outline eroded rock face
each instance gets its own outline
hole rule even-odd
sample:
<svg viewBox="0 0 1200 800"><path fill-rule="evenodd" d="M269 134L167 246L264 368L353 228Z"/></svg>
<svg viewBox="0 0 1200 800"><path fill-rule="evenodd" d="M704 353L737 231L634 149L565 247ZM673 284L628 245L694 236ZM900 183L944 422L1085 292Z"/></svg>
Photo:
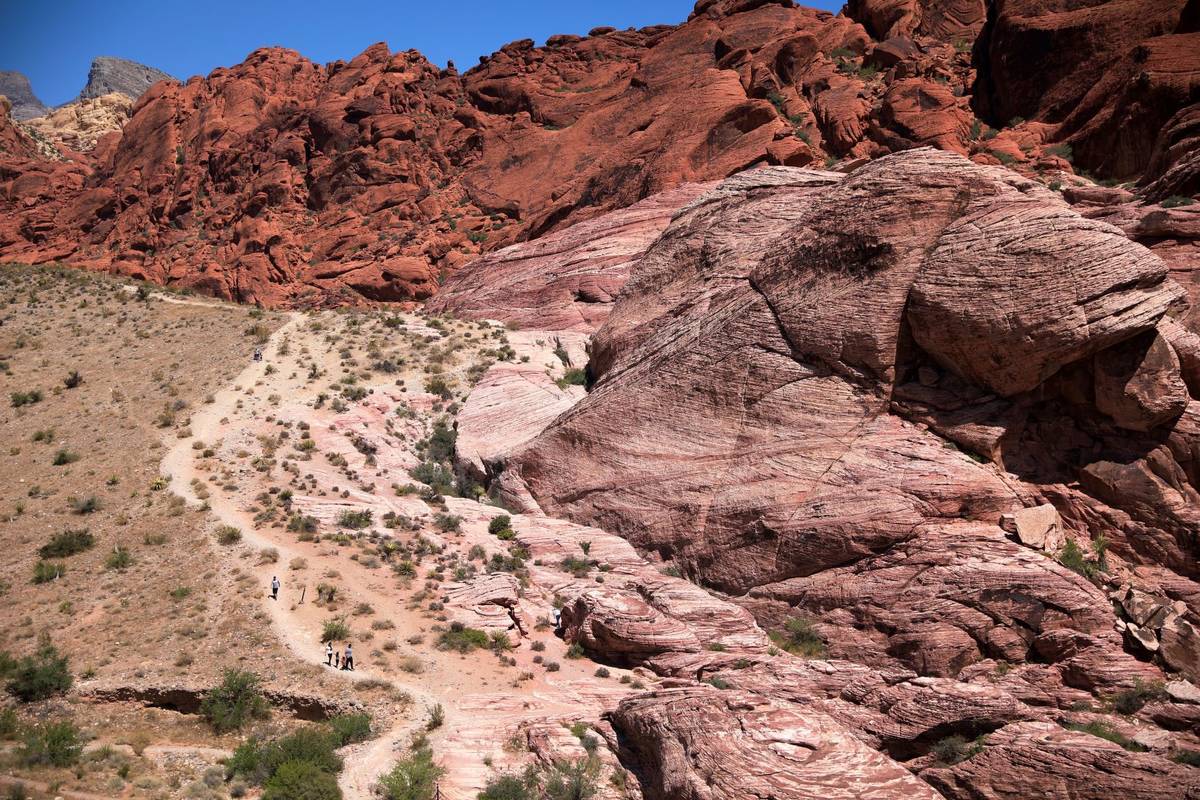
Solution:
<svg viewBox="0 0 1200 800"><path fill-rule="evenodd" d="M49 109L34 93L27 76L17 71L0 71L0 95L7 97L10 105L12 118L16 120L24 120L44 114Z"/></svg>
<svg viewBox="0 0 1200 800"><path fill-rule="evenodd" d="M749 595L762 602L759 615L769 619L773 614L772 603L783 603L782 613L798 605L831 622L853 619L866 636L855 637L842 648L834 644L834 654L886 666L893 659L923 675L954 677L969 665L987 658L1017 663L1035 659L1061 665L1066 683L1083 688L1129 686L1137 679L1152 679L1156 673L1122 652L1120 638L1113 630L1113 615L1103 593L1087 581L1043 555L1008 541L995 528L959 524L928 528L909 541L894 546L887 554L862 560L851 566L754 588ZM1097 653L1105 654L1102 663L1092 660Z"/></svg>
<svg viewBox="0 0 1200 800"><path fill-rule="evenodd" d="M656 691L624 700L608 717L621 740L623 757L639 767L646 798L679 798L683 800L741 800L748 797L829 798L884 798L907 797L935 800L937 793L895 762L874 751L824 713L773 702L759 695L704 686Z"/></svg>
<svg viewBox="0 0 1200 800"><path fill-rule="evenodd" d="M864 24L874 37L881 40L918 35L927 36L951 42L972 43L982 29L986 20L987 3L983 0L851 0L846 7L847 14Z"/></svg>
<svg viewBox="0 0 1200 800"><path fill-rule="evenodd" d="M1191 575L1194 477L1200 436L1183 366L1194 356L1189 337L1165 317L1182 297L1161 261L1108 225L1082 218L1036 183L944 153L921 149L881 159L848 175L775 166L740 173L684 206L635 265L591 345L588 394L580 399L548 394L549 376L516 392L517 365L494 365L467 401L459 454L525 513L511 520L534 577L562 600L561 635L600 661L654 671L668 688L630 698L609 715L608 741L648 797L896 796L889 767L902 766L948 796L1023 796L1007 769L1048 796L1066 795L1062 775L1088 776L1100 798L1141 779L1155 792L1184 775L1164 754L1191 746L1198 713L1179 689L1140 710L1138 735L1155 752L1136 755L1061 725L1105 717L1072 710L1194 668L1197 638L1189 602L1200 597ZM1157 588L1115 590L1108 568ZM1100 399L1107 381L1129 400L1127 409ZM808 621L805 647L789 640L797 616ZM962 762L943 756L953 735L964 738ZM854 757L853 767L828 761L828 744ZM1070 562L1059 548L1069 538L1082 554ZM678 572L733 596L722 596L674 576ZM473 314L487 317L490 300L481 295ZM553 341L551 331L519 334ZM571 301L550 298L553 313Z"/></svg>
<svg viewBox="0 0 1200 800"><path fill-rule="evenodd" d="M1118 426L1136 431L1146 431L1179 417L1188 406L1189 396L1176 352L1157 331L1151 331L1098 354L1095 365L1095 393L1097 409L1111 416Z"/></svg>
<svg viewBox="0 0 1200 800"><path fill-rule="evenodd" d="M1179 110L1194 103L1196 87L1200 84L1200 65L1195 57L1200 37L1195 27L1194 8L1187 0L1083 0L1071 3L1024 0L995 4L995 13L977 43L979 80L972 100L982 117L999 126L1017 117L1063 124L1058 134L1072 143L1077 163L1119 177L1139 177L1150 161L1158 137L1168 129L1166 124Z"/></svg>
<svg viewBox="0 0 1200 800"><path fill-rule="evenodd" d="M0 94L0 154L12 158L34 158L38 154L35 145L24 132L15 124L12 115L12 102L6 97Z"/></svg>

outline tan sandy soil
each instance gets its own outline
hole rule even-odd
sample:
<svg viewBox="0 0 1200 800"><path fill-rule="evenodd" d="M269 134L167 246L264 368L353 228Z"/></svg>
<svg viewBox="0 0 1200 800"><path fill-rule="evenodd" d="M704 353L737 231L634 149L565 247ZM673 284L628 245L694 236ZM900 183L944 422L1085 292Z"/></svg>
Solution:
<svg viewBox="0 0 1200 800"><path fill-rule="evenodd" d="M208 532L214 519L203 507L190 508L159 478L162 455L189 433L190 418L249 361L257 340L286 322L286 318L226 304L156 293L140 300L135 287L83 272L4 266L0 270L0 650L18 657L32 651L43 633L69 658L77 688L162 685L211 686L228 666L253 670L271 689L362 701L383 723L396 702L387 686L346 693L344 684L291 657L275 638L260 602L264 589L249 571L258 555L244 560L216 545ZM122 759L91 759L75 771L25 770L10 762L0 763L0 771L28 781L55 784L60 791L99 792L105 796L183 796L208 767L249 733L264 734L296 725L285 711L242 735L217 737L195 717L126 703L101 703L74 696L18 708L22 722L69 717L96 746L145 749L121 778ZM50 560L66 566L59 579L36 585L32 580L39 547L66 529L87 529L96 543L85 552ZM133 557L130 566L109 569L105 564L118 546ZM41 401L14 407L11 395L40 390ZM98 510L76 514L71 501L95 496ZM172 746L208 754L181 764ZM62 379L77 369L84 382L69 390Z"/></svg>

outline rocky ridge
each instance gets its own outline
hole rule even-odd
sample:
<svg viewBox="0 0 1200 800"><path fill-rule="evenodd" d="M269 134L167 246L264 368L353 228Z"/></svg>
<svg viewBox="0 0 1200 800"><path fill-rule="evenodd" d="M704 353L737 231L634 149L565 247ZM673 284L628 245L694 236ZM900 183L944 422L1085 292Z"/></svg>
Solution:
<svg viewBox="0 0 1200 800"><path fill-rule="evenodd" d="M33 92L32 87L27 76L19 72L13 71L0 71L0 94L9 99L11 118L20 121L45 114L49 109Z"/></svg>
<svg viewBox="0 0 1200 800"><path fill-rule="evenodd" d="M109 56L98 56L91 62L87 82L75 101L93 100L112 94L121 94L134 102L154 84L163 80L174 80L173 76L160 70L126 59Z"/></svg>
<svg viewBox="0 0 1200 800"><path fill-rule="evenodd" d="M755 164L853 166L893 151L926 144L1054 180L1077 166L1122 179L1146 175L1153 200L1195 190L1192 92L1197 80L1189 10L1180 3L1093 1L1073 18L1055 14L1051 5L999 5L991 20L970 0L861 0L840 17L774 0L702 0L682 25L551 37L542 48L527 40L510 43L465 74L436 68L414 51L393 53L381 43L348 62L319 66L283 49L257 50L241 64L180 85L164 83L141 100L123 135L68 165L10 161L0 174L0 254L32 262L59 260L195 289L230 299L275 306L423 299L447 276L482 252L548 233L685 183L720 179ZM1032 64L1040 30L1059 38L1088 75L1107 75L1104 89L1056 72L1010 74L996 66L1006 59ZM1070 39L1075 25L1093 25L1113 36ZM1056 103L1027 107L1051 82ZM1147 80L1151 90L1145 103L1125 103ZM1076 100L1083 110L1062 116Z"/></svg>

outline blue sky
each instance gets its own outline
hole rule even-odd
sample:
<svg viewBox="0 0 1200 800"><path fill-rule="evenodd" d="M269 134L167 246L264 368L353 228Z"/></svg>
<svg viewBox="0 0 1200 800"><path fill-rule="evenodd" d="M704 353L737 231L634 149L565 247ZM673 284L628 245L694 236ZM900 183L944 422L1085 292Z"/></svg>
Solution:
<svg viewBox="0 0 1200 800"><path fill-rule="evenodd" d="M528 37L540 43L555 33L583 33L600 24L623 28L684 21L695 0L608 0L604 2L471 0L424 2L401 0L380 3L294 0L63 0L0 0L0 69L25 72L41 101L54 106L72 99L84 85L92 56L109 55L133 59L183 78L240 62L250 52L260 46L279 45L294 49L318 63L350 58L377 41L386 41L393 50L416 48L440 66L451 58L462 72L507 42ZM803 0L802 4L838 11L843 0Z"/></svg>

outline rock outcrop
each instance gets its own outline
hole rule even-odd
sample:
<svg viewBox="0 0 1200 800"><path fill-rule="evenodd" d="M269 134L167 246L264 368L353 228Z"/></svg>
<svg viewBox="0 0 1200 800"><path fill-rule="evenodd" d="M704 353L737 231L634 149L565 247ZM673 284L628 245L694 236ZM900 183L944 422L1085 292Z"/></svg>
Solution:
<svg viewBox="0 0 1200 800"><path fill-rule="evenodd" d="M710 586L735 595L766 626L780 628L798 611L831 632L830 654L880 668L954 679L988 663L1017 664L1012 690L1026 701L1067 707L1086 694L1122 692L1191 660L1196 608L1170 618L1171 657L1134 643L1136 623L1120 621L1101 588L1075 572L1107 568L1105 558L1169 569L1175 592L1192 592L1198 434L1182 366L1192 354L1166 315L1182 297L1162 262L1108 225L1085 220L1036 182L927 148L885 157L847 176L773 166L737 175L683 208L637 264L591 345L589 393L531 438L478 461L509 502L610 530ZM581 597L564 617L596 651L652 661L661 651L694 652L690 638L659 618L644 598ZM1068 539L1080 556L1055 561Z"/></svg>
<svg viewBox="0 0 1200 800"><path fill-rule="evenodd" d="M1141 780L1133 795L1190 796L1193 777L1166 755L1197 746L1194 684L1175 679L1170 692L1156 690L1170 674L1194 680L1200 652L1200 586L1193 582L1197 433L1191 388L1200 355L1190 333L1171 319L1183 295L1160 260L1104 223L1086 220L1037 182L926 148L883 158L848 174L774 166L739 173L686 204L632 267L605 259L604 235L623 241L621 226L603 217L550 239L586 245L571 250L571 269L624 284L591 342L587 396L552 393L549 375L519 377L523 365L497 364L483 377L460 416L460 462L522 513L512 523L538 585L551 585L562 603L560 634L599 660L663 675L665 688L628 699L609 715L616 752L648 797L816 796L846 788L786 763L798 745L821 766L824 742L854 742L891 759L880 762L854 750L855 796L888 795L894 764L950 797L1019 796L1018 783L1063 797L1066 775L1086 775L1092 797L1112 796ZM515 269L538 245L523 243L486 265L500 281L513 274L533 288L533 270ZM505 293L455 292L464 313L485 318L507 307ZM1141 727L1081 709L1145 694L1134 712ZM570 292L547 291L545 319L577 323ZM1152 752L1132 753L1086 732L1107 726L1145 742ZM552 342L559 333L521 330L519 335ZM553 521L539 510L595 527ZM680 572L726 596L673 576ZM559 279L548 259L546 282Z"/></svg>
<svg viewBox="0 0 1200 800"><path fill-rule="evenodd" d="M45 114L49 109L34 93L28 77L18 71L0 71L0 94L8 98L11 109L11 115L13 119L20 121Z"/></svg>
<svg viewBox="0 0 1200 800"><path fill-rule="evenodd" d="M7 98L0 94L0 156L17 159L28 159L35 158L38 153L35 143L28 136L14 121L11 115L11 104Z"/></svg>
<svg viewBox="0 0 1200 800"><path fill-rule="evenodd" d="M47 141L55 142L77 151L91 151L103 136L121 129L131 116L134 100L123 94L114 92L96 97L75 101L56 108L43 115L29 119L25 124Z"/></svg>
<svg viewBox="0 0 1200 800"><path fill-rule="evenodd" d="M1177 136L1169 122L1184 108L1194 108L1200 81L1200 32L1197 28L1195 5L1187 0L1085 0L1067 3L1033 1L993 3L994 10L976 45L978 78L972 101L983 119L998 127L1016 118L1044 121L1059 126L1055 138L1070 143L1076 163L1112 178L1140 178L1154 154L1165 149L1159 138ZM1159 163L1155 171L1159 175L1167 165Z"/></svg>
<svg viewBox="0 0 1200 800"><path fill-rule="evenodd" d="M732 591L850 563L910 538L921 523L965 517L991 520L1023 504L1012 483L889 411L889 396L925 358L992 395L1011 396L1032 390L1064 367L1151 328L1180 295L1161 262L1108 227L1083 220L1032 181L925 149L881 159L844 179L803 171L747 172L683 212L642 260L593 345L594 389L510 464L542 508L618 531L640 546L678 560L713 585ZM1014 316L1038 321L1033 328L1013 328Z"/></svg>
<svg viewBox="0 0 1200 800"><path fill-rule="evenodd" d="M948 798L1009 797L1068 797L1083 800L1106 800L1114 796L1146 800L1169 797L1185 800L1200 797L1200 777L1195 770L1147 753L1129 753L1116 744L1088 733L1066 730L1052 723L1028 722L1008 726L988 737L988 744L979 755L954 766L931 769L922 772L922 777Z"/></svg>
<svg viewBox="0 0 1200 800"><path fill-rule="evenodd" d="M608 717L622 742L623 758L636 767L645 797L655 800L739 800L750 797L854 799L908 797L921 800L935 800L939 795L904 768L870 748L829 717L817 711L776 703L759 695L704 686L656 691L626 699Z"/></svg>

